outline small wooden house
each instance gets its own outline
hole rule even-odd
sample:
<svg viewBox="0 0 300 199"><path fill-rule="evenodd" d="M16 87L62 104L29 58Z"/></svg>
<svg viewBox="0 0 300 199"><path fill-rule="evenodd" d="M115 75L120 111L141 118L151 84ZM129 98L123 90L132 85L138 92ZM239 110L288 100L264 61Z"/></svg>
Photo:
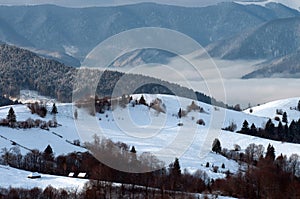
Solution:
<svg viewBox="0 0 300 199"><path fill-rule="evenodd" d="M40 174L36 172L31 172L33 173L30 173L27 177L31 179L41 178L41 175Z"/></svg>

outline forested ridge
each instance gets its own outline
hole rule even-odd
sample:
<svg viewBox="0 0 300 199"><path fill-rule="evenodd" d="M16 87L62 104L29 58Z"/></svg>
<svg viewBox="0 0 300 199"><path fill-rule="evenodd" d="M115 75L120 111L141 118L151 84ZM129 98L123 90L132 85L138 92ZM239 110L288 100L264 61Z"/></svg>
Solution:
<svg viewBox="0 0 300 199"><path fill-rule="evenodd" d="M84 81L88 81L92 83L98 82L97 91L96 95L103 96L110 96L115 88L117 83L122 77L123 81L122 86L118 85L119 91L121 94L144 93L150 93L154 94L158 93L167 94L175 94L183 97L196 98L201 101L211 104L212 103L216 103L216 100L203 94L181 86L179 85L154 78L141 75L129 74L125 74L120 72L110 71L105 71L85 69L77 69L65 65L53 60L40 57L40 56L27 50L5 44L0 44L0 93L3 95L17 97L21 89L29 89L38 91L42 95L49 96L57 99L62 102L71 102L74 85L77 90L86 90L87 83ZM125 93L131 88L137 88L131 93ZM218 104L224 106L223 102Z"/></svg>

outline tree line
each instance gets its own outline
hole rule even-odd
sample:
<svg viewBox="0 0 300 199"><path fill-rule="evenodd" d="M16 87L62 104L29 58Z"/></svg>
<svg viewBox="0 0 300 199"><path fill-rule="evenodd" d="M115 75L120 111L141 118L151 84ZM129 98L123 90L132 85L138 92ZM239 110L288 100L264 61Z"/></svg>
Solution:
<svg viewBox="0 0 300 199"><path fill-rule="evenodd" d="M294 175L293 170L286 169L292 167L287 164L295 164L294 156L293 155L289 158L292 160L287 161L285 156L280 155L275 159L268 156L259 158L256 162L256 164L248 166L247 171L240 171L236 174L232 176L229 176L225 179L219 179L214 182L212 186L212 190L215 191L220 192L225 195L234 197L239 198L251 198L255 199L264 198L272 198L276 199L287 198L291 198L296 199L300 197L300 178ZM299 161L298 164L299 167Z"/></svg>
<svg viewBox="0 0 300 199"><path fill-rule="evenodd" d="M277 126L273 123L271 119L268 120L264 128L257 128L253 122L250 127L249 124L247 120L244 121L241 130L237 131L239 133L269 139L279 141L295 143L300 143L300 119L297 121L292 120L289 125L286 118L287 117L283 117L283 122L279 121Z"/></svg>
<svg viewBox="0 0 300 199"><path fill-rule="evenodd" d="M179 160L176 158L174 162L166 166L151 154L147 153L137 154L135 147L130 147L124 143L119 142L115 143L110 140L97 141L87 146L90 150L95 144L99 144L96 148L100 154L108 155L109 150L112 155L106 157L118 161L122 159L123 163L134 168L136 164L140 168L144 168L150 172L142 173L126 172L114 169L96 159L94 153L95 148L91 150L93 152L74 152L64 155L54 156L54 152L49 144L44 151L35 150L29 151L26 155L22 155L18 147L16 146L10 149L6 148L2 149L0 162L5 165L30 171L57 175L66 176L71 172L77 174L82 172L87 173L88 179L90 179L89 185L89 189L96 191L101 190L107 194L106 197L107 198L112 188L111 183L119 183L125 186L126 184L131 186L125 188L130 190L131 194L139 190L139 186L143 186L148 192L146 193L150 195L151 189L156 188L161 195L167 194L168 190L181 192L200 193L206 189L206 185L203 179L208 179L207 173L199 170L192 174L186 170L182 171L180 165ZM109 182L109 187L106 183L104 187L103 182ZM111 145L114 149L110 148Z"/></svg>
<svg viewBox="0 0 300 199"><path fill-rule="evenodd" d="M225 179L219 179L213 182L211 187L213 192L220 192L225 195L240 198L295 198L295 199L300 197L300 157L296 154L292 154L288 159L286 155L279 155L276 159L274 146L268 144L266 152L264 146L252 143L242 152L240 145L235 145L233 150L229 150L221 147L221 142L216 138L212 146L212 150L230 159L232 159L240 163L241 168L237 174L231 175L228 174Z"/></svg>

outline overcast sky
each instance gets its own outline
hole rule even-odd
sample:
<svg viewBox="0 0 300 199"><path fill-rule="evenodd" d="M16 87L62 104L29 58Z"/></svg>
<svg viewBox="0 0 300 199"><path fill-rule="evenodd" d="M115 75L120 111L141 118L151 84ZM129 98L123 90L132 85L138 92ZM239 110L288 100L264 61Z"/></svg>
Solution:
<svg viewBox="0 0 300 199"><path fill-rule="evenodd" d="M232 0L0 0L0 5L28 5L49 4L53 4L62 6L73 7L79 7L100 6L109 6L120 5L137 3L146 2L154 2L164 4L176 5L193 7L197 6L197 7L210 5L218 3L219 2L230 1Z"/></svg>

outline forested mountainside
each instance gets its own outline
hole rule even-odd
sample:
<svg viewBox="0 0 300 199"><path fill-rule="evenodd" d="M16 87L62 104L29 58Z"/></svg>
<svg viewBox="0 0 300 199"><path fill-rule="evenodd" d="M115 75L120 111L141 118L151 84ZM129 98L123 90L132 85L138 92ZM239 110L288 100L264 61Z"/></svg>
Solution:
<svg viewBox="0 0 300 199"><path fill-rule="evenodd" d="M259 65L259 69L252 72L242 77L245 79L254 78L258 78L279 77L300 78L300 53L298 50L297 52L289 55L285 56L269 61L267 61Z"/></svg>
<svg viewBox="0 0 300 199"><path fill-rule="evenodd" d="M208 103L216 103L216 100L205 95L187 88L182 87L178 85L157 79L141 75L127 74L111 71L106 71L83 69L76 69L52 60L40 57L36 54L20 48L4 44L0 45L0 92L3 95L14 96L18 96L21 89L29 89L38 91L40 94L53 97L63 102L70 102L72 99L72 94L74 85L78 91L82 90L87 84L81 81L98 82L97 95L102 96L110 96L115 88L118 81L122 78L125 83L121 86L118 86L119 92L125 92L122 94L127 94L128 88L137 88L132 92L137 93L154 93L175 94L181 96L193 98L197 97L201 101Z"/></svg>
<svg viewBox="0 0 300 199"><path fill-rule="evenodd" d="M257 28L243 34L234 37L230 39L220 41L207 48L212 56L216 56L227 59L271 59L288 55L294 53L299 49L300 41L300 35L299 31L300 25L300 17L294 17L292 18L278 19L266 23Z"/></svg>

